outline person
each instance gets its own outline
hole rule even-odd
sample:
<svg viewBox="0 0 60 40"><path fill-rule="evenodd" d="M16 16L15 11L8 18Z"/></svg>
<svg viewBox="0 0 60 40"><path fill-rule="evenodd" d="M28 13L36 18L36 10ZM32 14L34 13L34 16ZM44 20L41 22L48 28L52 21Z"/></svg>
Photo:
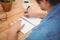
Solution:
<svg viewBox="0 0 60 40"><path fill-rule="evenodd" d="M48 11L48 13L44 19L43 17L43 21L42 19L40 26L39 24L36 28L34 28L32 32L25 40L60 40L60 0L36 0L39 5L40 5L41 9L43 8L44 9ZM17 32L23 28L24 26L25 25L21 26L19 25L19 21L16 21L18 22L12 25L9 25L12 27L9 29L9 33L8 40L17 40ZM21 22L20 23L21 25Z"/></svg>

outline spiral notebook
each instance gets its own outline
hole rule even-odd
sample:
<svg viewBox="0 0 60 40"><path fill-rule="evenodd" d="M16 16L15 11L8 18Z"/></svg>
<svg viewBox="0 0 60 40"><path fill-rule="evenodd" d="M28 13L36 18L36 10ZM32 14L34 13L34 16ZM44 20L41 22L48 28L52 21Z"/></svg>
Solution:
<svg viewBox="0 0 60 40"><path fill-rule="evenodd" d="M24 34L25 34L29 31L35 27L39 25L42 19L38 18L27 18L23 16L24 17L19 18L19 20L22 20L22 24L25 24L25 27L20 31Z"/></svg>

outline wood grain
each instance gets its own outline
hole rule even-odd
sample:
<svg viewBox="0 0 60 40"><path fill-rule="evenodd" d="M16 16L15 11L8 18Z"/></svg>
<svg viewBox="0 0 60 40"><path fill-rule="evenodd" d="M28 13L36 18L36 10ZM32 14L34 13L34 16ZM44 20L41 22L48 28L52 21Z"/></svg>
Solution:
<svg viewBox="0 0 60 40"><path fill-rule="evenodd" d="M13 21L17 20L18 19L22 16L24 15L23 2L23 0L17 0L13 3L12 8L10 12L3 12L3 9L0 4L0 15L2 13L6 13L8 18L6 21L2 22L0 22L0 40L7 40L8 35L8 31L10 27L9 26L8 24ZM32 4L30 10L29 8L30 12L35 11L37 10L35 10L36 8L40 10L38 6L35 1L36 0L30 0L30 1ZM32 32L30 31L26 34L22 34L20 31L18 34L18 40L24 40L27 36L28 38L28 35Z"/></svg>

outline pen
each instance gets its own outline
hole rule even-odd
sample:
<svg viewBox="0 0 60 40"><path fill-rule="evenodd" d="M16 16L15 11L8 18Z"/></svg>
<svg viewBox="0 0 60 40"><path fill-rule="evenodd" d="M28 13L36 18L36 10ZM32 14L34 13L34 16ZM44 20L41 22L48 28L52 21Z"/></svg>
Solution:
<svg viewBox="0 0 60 40"><path fill-rule="evenodd" d="M28 9L31 7L29 5L24 13L28 13Z"/></svg>

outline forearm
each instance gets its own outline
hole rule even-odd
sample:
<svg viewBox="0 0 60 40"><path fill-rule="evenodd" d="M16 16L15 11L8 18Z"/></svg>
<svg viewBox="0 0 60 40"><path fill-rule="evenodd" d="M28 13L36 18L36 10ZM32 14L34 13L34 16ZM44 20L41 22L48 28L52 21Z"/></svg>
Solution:
<svg viewBox="0 0 60 40"><path fill-rule="evenodd" d="M10 30L9 28L8 35L8 40L17 40L18 32L24 27L24 23L22 26L21 24L21 20L17 20L15 24L13 21L13 24L9 24Z"/></svg>
<svg viewBox="0 0 60 40"><path fill-rule="evenodd" d="M18 37L17 32L10 32L9 30L8 35L8 40L17 40L17 35Z"/></svg>
<svg viewBox="0 0 60 40"><path fill-rule="evenodd" d="M38 14L38 17L42 19L47 15L47 12L46 11L42 11L42 13Z"/></svg>
<svg viewBox="0 0 60 40"><path fill-rule="evenodd" d="M47 11L43 11L41 12L37 12L39 13L32 14L32 17L37 17L42 19L47 15Z"/></svg>

